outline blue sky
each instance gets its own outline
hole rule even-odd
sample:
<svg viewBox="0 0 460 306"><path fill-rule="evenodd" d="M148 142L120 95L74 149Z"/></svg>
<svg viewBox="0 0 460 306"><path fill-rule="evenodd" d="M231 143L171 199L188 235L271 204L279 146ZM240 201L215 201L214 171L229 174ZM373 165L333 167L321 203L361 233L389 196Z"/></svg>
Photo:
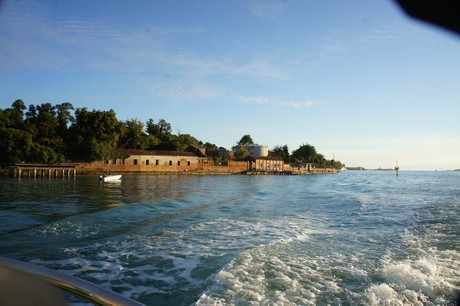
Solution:
<svg viewBox="0 0 460 306"><path fill-rule="evenodd" d="M346 0L340 1L278 0L218 1L211 0L155 1L49 1L7 0L0 3L0 108L10 107L13 101L20 98L28 105L48 102L55 104L70 102L76 107L104 110L114 109L120 120L135 118L143 121L164 119L171 123L174 133L188 133L203 141L230 148L245 134L250 134L257 143L270 146L287 145L292 151L307 142L329 159L334 157L349 166L363 166L367 168L393 167L397 159L402 170L460 169L460 37L432 26L410 19L391 1Z"/></svg>

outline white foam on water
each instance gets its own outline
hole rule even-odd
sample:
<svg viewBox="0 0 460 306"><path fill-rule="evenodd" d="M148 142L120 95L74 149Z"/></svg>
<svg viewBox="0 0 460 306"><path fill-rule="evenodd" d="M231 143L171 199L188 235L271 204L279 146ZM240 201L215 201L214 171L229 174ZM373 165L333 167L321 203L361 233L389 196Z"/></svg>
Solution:
<svg viewBox="0 0 460 306"><path fill-rule="evenodd" d="M99 241L84 245L63 248L58 258L66 258L61 259L34 260L33 262L95 282L109 289L117 291L128 297L135 298L158 294L170 294L176 290L180 291L192 288L201 288L209 279L213 272L196 272L206 270L208 262L216 258L229 257L221 266L242 252L259 247L259 256L264 256L264 248L273 244L299 243L307 241L309 236L318 232L310 229L311 225L308 216L299 216L295 218L286 218L247 220L221 219L191 224L189 227L176 230L172 229L150 235L132 232L131 236L125 236L120 240ZM274 256L268 264L281 269L276 271L276 276L269 279L272 287L288 288L293 291L304 290L297 283L297 277L291 278L282 271L289 268ZM267 277L260 274L254 281L251 288L246 289L247 283L234 282L235 289L245 293L246 298L252 300L263 300L264 296L257 291ZM67 232L78 229L84 230L80 223L71 224L67 220L61 224L57 223L46 228L44 234L54 237L61 237ZM284 289L276 291L277 300L287 300L286 294L300 296L291 292L285 293ZM87 229L80 237L88 237L97 227ZM298 298L298 303L303 304L306 300ZM243 256L243 261L254 261ZM303 295L312 295L306 291ZM247 251L245 256L252 256ZM291 271L293 275L299 272Z"/></svg>
<svg viewBox="0 0 460 306"><path fill-rule="evenodd" d="M322 271L316 267L316 263L308 257L300 257L295 252L295 246L301 244L305 241L280 240L267 245L262 245L254 249L245 252L231 262L214 277L212 285L203 293L195 304L200 305L237 305L241 304L254 305L316 305L317 297L324 292L340 292L344 291L336 285L332 277L325 277Z"/></svg>
<svg viewBox="0 0 460 306"><path fill-rule="evenodd" d="M453 292L460 291L460 253L454 249L438 250L431 241L434 237L430 232L429 237L417 236L407 231L404 238L406 242L402 254L395 254L388 250L381 260L369 259L365 249L347 248L337 240L326 240L330 233L317 231L315 240L280 239L243 252L226 266L212 279L212 283L197 301L195 305L296 305L339 304L345 303L365 305L451 305L453 297ZM317 248L310 253L306 247Z"/></svg>
<svg viewBox="0 0 460 306"><path fill-rule="evenodd" d="M368 293L368 297L370 301L384 301L387 299L392 300L396 297L397 300L414 305L445 305L449 302L443 296L442 292L459 290L460 276L458 272L459 261L454 269L450 262L447 266L445 262L438 257L429 257L412 260L408 259L401 261L392 261L387 263L384 267L381 272L385 280L385 284L378 285L371 288Z"/></svg>
<svg viewBox="0 0 460 306"><path fill-rule="evenodd" d="M453 298L453 292L460 292L460 253L455 249L440 250L433 246L433 242L434 236L430 233L425 236L417 236L406 230L405 237L406 243L409 247L408 252L409 256L402 259L392 256L388 256L384 259L383 266L380 272L384 279L384 283L372 286L366 291L367 299L371 305L451 305Z"/></svg>
<svg viewBox="0 0 460 306"><path fill-rule="evenodd" d="M378 285L375 285L367 290L367 297L370 305L405 305L402 301L401 297L392 287L387 284L382 284Z"/></svg>

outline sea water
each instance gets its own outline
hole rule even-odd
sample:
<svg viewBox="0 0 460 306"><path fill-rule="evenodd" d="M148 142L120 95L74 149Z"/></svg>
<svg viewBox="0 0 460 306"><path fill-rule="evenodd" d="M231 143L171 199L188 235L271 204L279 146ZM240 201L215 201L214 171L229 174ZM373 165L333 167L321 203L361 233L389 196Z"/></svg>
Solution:
<svg viewBox="0 0 460 306"><path fill-rule="evenodd" d="M349 171L332 175L284 176L125 176L120 182L103 183L90 176L78 176L74 179L26 179L0 178L0 256L21 260L60 271L92 282L148 305L452 305L460 289L460 172L400 172L398 177L391 171Z"/></svg>

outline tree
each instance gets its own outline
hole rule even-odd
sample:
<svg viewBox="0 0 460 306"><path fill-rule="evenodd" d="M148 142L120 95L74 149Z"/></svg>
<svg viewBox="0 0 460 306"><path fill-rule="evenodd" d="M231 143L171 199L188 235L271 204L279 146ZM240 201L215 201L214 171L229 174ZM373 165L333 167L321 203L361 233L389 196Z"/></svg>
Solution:
<svg viewBox="0 0 460 306"><path fill-rule="evenodd" d="M63 162L65 161L65 157L61 154L52 149L51 147L46 145L42 145L38 143L33 143L31 147L30 153L28 157L28 162L39 163L58 163Z"/></svg>
<svg viewBox="0 0 460 306"><path fill-rule="evenodd" d="M7 113L5 110L0 109L0 128L9 128Z"/></svg>
<svg viewBox="0 0 460 306"><path fill-rule="evenodd" d="M154 136L160 139L161 141L165 142L171 141L172 133L172 131L171 124L166 121L167 120L161 119L160 119L156 125L153 120L154 119L149 119L146 123L146 130L149 135Z"/></svg>
<svg viewBox="0 0 460 306"><path fill-rule="evenodd" d="M159 138L164 141L170 141L172 131L171 124L167 122L163 119L160 119L158 123L159 133Z"/></svg>
<svg viewBox="0 0 460 306"><path fill-rule="evenodd" d="M31 104L29 107L28 112L26 112L26 120L30 122L34 122L36 120L37 116L37 110L35 106Z"/></svg>
<svg viewBox="0 0 460 306"><path fill-rule="evenodd" d="M328 166L328 162L325 158L324 155L317 153L312 160L313 163L319 166L325 167Z"/></svg>
<svg viewBox="0 0 460 306"><path fill-rule="evenodd" d="M26 108L25 103L20 99L18 99L12 103L10 114L11 126L17 129L24 130L25 126L24 121L24 111Z"/></svg>
<svg viewBox="0 0 460 306"><path fill-rule="evenodd" d="M315 162L315 158L317 154L315 147L308 144L302 144L298 149L293 151L291 156L298 161L311 163Z"/></svg>
<svg viewBox="0 0 460 306"><path fill-rule="evenodd" d="M158 125L154 123L154 120L150 118L146 123L146 132L150 135L159 138L160 136L160 130Z"/></svg>
<svg viewBox="0 0 460 306"><path fill-rule="evenodd" d="M178 151L180 151L185 152L183 151L195 152L198 148L198 143L199 141L194 137L189 134L181 134L174 139L174 144L175 142Z"/></svg>
<svg viewBox="0 0 460 306"><path fill-rule="evenodd" d="M58 120L56 114L56 108L50 103L43 103L36 108L38 113L36 119L36 125L38 133L35 140L41 143L49 143L56 134L58 125Z"/></svg>
<svg viewBox="0 0 460 306"><path fill-rule="evenodd" d="M239 140L241 141L237 142L237 145L241 145L254 144L254 142L250 135L245 135Z"/></svg>
<svg viewBox="0 0 460 306"><path fill-rule="evenodd" d="M219 155L219 149L217 146L217 145L207 142L201 145L201 146L204 150L206 156L211 157L218 157Z"/></svg>
<svg viewBox="0 0 460 306"><path fill-rule="evenodd" d="M0 130L0 162L19 162L28 161L28 156L30 151L33 144L32 140L32 136L27 132L12 128L8 128L2 127Z"/></svg>
<svg viewBox="0 0 460 306"><path fill-rule="evenodd" d="M288 162L290 157L289 152L288 146L286 145L282 146L275 146L273 150L269 151L269 156L272 156L281 158L283 161Z"/></svg>
<svg viewBox="0 0 460 306"><path fill-rule="evenodd" d="M3 127L13 128L17 129L24 130L24 114L23 112L26 108L23 101L19 99L12 103L12 107L4 110L0 110L1 112L1 119L0 126Z"/></svg>
<svg viewBox="0 0 460 306"><path fill-rule="evenodd" d="M236 159L242 160L246 157L250 155L251 155L251 154L248 149L247 150L244 146L240 145L239 149L236 154Z"/></svg>
<svg viewBox="0 0 460 306"><path fill-rule="evenodd" d="M120 140L120 147L131 149L140 149L142 150L146 149L148 138L144 131L144 124L140 120L136 119L129 119L125 121L125 127L123 130L123 134Z"/></svg>
<svg viewBox="0 0 460 306"><path fill-rule="evenodd" d="M148 135L146 144L146 148L150 150L152 150L161 142L160 135L160 130L157 124L154 123L153 119L150 118L146 123L146 131Z"/></svg>
<svg viewBox="0 0 460 306"><path fill-rule="evenodd" d="M64 137L68 129L68 125L72 123L75 119L73 115L71 114L71 110L75 109L71 103L70 102L66 102L61 104L56 105L58 124L57 133L60 137Z"/></svg>
<svg viewBox="0 0 460 306"><path fill-rule="evenodd" d="M173 151L177 151L177 148L176 144L169 142L161 142L159 143L153 147L153 150L158 150Z"/></svg>
<svg viewBox="0 0 460 306"><path fill-rule="evenodd" d="M28 108L26 107L24 102L22 101L24 100L18 99L16 100L12 103L12 108L16 110L21 113L24 113L22 112Z"/></svg>
<svg viewBox="0 0 460 306"><path fill-rule="evenodd" d="M71 150L68 154L75 160L88 161L92 161L108 159L112 156L112 151L117 148L120 137L122 133L123 124L117 120L115 110L103 111L90 111L86 108L77 108L75 112L75 122L69 127L69 134L66 141Z"/></svg>

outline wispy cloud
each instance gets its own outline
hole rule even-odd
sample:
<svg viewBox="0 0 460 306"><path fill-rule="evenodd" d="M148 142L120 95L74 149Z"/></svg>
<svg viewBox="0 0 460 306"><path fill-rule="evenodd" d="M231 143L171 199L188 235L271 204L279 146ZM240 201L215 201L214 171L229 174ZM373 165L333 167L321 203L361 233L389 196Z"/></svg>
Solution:
<svg viewBox="0 0 460 306"><path fill-rule="evenodd" d="M0 66L31 68L50 68L63 69L68 68L78 57L79 69L84 68L113 72L120 71L141 71L162 70L202 77L218 75L223 75L265 79L288 80L292 75L286 68L285 59L271 54L250 54L244 58L223 53L204 56L199 49L195 50L190 41L206 41L208 33L198 25L183 26L135 28L131 29L119 24L109 24L99 20L86 20L73 16L62 16L58 19L53 19L38 4L23 8L14 6L2 13L0 21L0 37L4 37L9 43L0 45L2 55ZM277 11L280 3L273 6L268 2L253 2L258 9L260 17L270 11Z"/></svg>
<svg viewBox="0 0 460 306"><path fill-rule="evenodd" d="M405 23L398 21L392 21L379 26L379 27L371 30L365 35L359 39L359 42L364 43L387 44L393 43L410 42L414 42L420 40L425 40L422 36L420 31L415 31L410 23Z"/></svg>
<svg viewBox="0 0 460 306"><path fill-rule="evenodd" d="M143 89L148 92L152 95L174 101L186 102L192 100L194 101L199 100L205 100L217 98L221 95L219 91L211 86L207 84L178 84L176 83L172 84L156 83Z"/></svg>
<svg viewBox="0 0 460 306"><path fill-rule="evenodd" d="M278 80L288 80L291 76L291 72L283 65L285 60L267 55L254 54L248 59L244 59L236 57L229 57L225 54L216 54L212 56L203 56L181 44L179 38L175 39L170 35L153 37L149 37L144 33L133 33L115 50L108 51L108 54L114 59L107 59L107 63L101 62L96 63L97 66L106 65L111 65L115 68L141 69L146 70L156 67L168 71L174 74L192 75L196 78L219 75Z"/></svg>
<svg viewBox="0 0 460 306"><path fill-rule="evenodd" d="M281 100L274 98L267 97L261 96L252 96L250 97L239 97L238 103L242 104L261 105L267 105L276 107L287 108L297 109L298 110L311 108L315 104L310 101L295 101Z"/></svg>
<svg viewBox="0 0 460 306"><path fill-rule="evenodd" d="M249 2L250 10L254 16L260 19L274 22L278 21L282 15L287 9L287 1L277 0L253 0Z"/></svg>
<svg viewBox="0 0 460 306"><path fill-rule="evenodd" d="M32 69L37 69L43 67L47 67L56 68L61 66L65 61L63 57L44 47L44 43L50 36L52 29L46 22L46 13L37 3L25 1L21 2L17 1L12 5L3 4L2 8L0 22L0 40L7 43L0 43L0 67L7 68L16 67Z"/></svg>

